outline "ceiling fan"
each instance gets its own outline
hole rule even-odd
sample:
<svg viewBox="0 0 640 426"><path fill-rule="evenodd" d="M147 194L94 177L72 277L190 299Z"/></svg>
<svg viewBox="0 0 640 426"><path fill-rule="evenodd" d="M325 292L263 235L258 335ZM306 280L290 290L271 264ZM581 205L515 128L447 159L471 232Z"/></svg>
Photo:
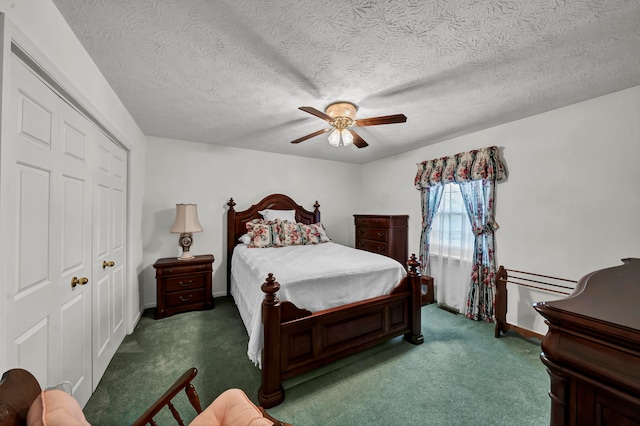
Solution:
<svg viewBox="0 0 640 426"><path fill-rule="evenodd" d="M359 148L363 148L369 145L353 130L348 127L356 126L360 127L398 123L404 123L407 119L404 114L400 114L359 119L355 120L355 116L357 108L355 104L348 102L337 102L327 106L324 113L312 107L299 107L299 109L313 115L325 120L332 127L323 129L302 137L291 142L291 143L296 144L311 138L333 130L329 137L329 143L334 146L348 146L352 144Z"/></svg>

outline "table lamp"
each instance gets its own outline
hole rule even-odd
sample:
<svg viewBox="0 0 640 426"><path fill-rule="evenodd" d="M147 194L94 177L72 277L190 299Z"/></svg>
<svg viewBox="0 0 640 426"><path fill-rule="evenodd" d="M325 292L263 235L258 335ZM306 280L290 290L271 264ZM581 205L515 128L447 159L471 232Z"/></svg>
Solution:
<svg viewBox="0 0 640 426"><path fill-rule="evenodd" d="M176 204L176 216L170 231L172 233L180 233L179 246L182 247L182 254L177 260L186 260L194 258L194 256L190 254L190 248L193 242L192 233L197 232L202 232L203 230L198 218L196 204Z"/></svg>

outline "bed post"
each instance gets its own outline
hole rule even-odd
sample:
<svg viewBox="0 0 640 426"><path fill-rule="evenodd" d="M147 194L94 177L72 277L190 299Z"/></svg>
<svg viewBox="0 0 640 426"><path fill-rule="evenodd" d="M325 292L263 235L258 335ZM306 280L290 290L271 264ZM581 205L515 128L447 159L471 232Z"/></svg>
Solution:
<svg viewBox="0 0 640 426"><path fill-rule="evenodd" d="M495 300L495 313L496 321L494 334L495 338L499 338L502 332L506 331L505 324L506 326L507 300L507 290L506 285L508 278L507 270L501 265L498 270L495 281L496 285Z"/></svg>
<svg viewBox="0 0 640 426"><path fill-rule="evenodd" d="M280 289L280 285L276 280L272 273L269 273L265 283L262 284L261 288L265 295L262 305L262 315L264 335L263 338L264 344L262 352L262 385L258 392L258 398L260 405L266 408L270 408L283 402L284 398L284 390L281 383L280 373L280 333L281 313L280 304L275 293Z"/></svg>
<svg viewBox="0 0 640 426"><path fill-rule="evenodd" d="M416 345L421 344L425 341L421 331L421 309L422 305L421 300L421 274L419 271L420 264L415 255L413 253L407 262L408 268L407 276L408 276L411 293L411 305L410 332L404 335L404 339Z"/></svg>
<svg viewBox="0 0 640 426"><path fill-rule="evenodd" d="M226 252L227 256L227 296L230 296L230 287L231 265L231 261L233 250L236 244L234 232L235 226L235 219L236 213L234 207L236 204L231 197L227 204L229 208L227 216L227 248Z"/></svg>
<svg viewBox="0 0 640 426"><path fill-rule="evenodd" d="M314 203L313 219L313 223L317 223L321 222L320 213L319 209L320 205L316 199L315 205Z"/></svg>

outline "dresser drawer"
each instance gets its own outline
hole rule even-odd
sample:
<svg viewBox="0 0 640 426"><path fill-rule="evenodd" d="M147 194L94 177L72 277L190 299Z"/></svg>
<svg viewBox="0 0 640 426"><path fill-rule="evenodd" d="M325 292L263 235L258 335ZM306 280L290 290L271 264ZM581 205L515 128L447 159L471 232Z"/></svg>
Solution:
<svg viewBox="0 0 640 426"><path fill-rule="evenodd" d="M199 289L204 288L205 282L205 278L203 274L197 275L193 274L189 275L175 277L171 277L166 279L166 284L165 291L170 292L188 290Z"/></svg>
<svg viewBox="0 0 640 426"><path fill-rule="evenodd" d="M183 291L179 292L169 293L165 295L166 299L166 307L169 308L183 305L187 305L197 303L202 303L205 298L205 291L202 289L191 290Z"/></svg>
<svg viewBox="0 0 640 426"><path fill-rule="evenodd" d="M389 218L364 217L355 217L355 226L360 226L385 227L386 228L390 226L390 222Z"/></svg>
<svg viewBox="0 0 640 426"><path fill-rule="evenodd" d="M211 270L211 266L206 264L195 264L197 265L174 266L162 269L157 271L157 274L169 275L169 274L173 275L184 274L190 274L196 272L203 272L209 270Z"/></svg>
<svg viewBox="0 0 640 426"><path fill-rule="evenodd" d="M356 227L356 237L361 239L365 239L384 242L388 242L388 230L383 228L363 227Z"/></svg>
<svg viewBox="0 0 640 426"><path fill-rule="evenodd" d="M356 239L356 248L376 253L383 254L387 254L387 244L383 242L378 242L369 240L361 239Z"/></svg>

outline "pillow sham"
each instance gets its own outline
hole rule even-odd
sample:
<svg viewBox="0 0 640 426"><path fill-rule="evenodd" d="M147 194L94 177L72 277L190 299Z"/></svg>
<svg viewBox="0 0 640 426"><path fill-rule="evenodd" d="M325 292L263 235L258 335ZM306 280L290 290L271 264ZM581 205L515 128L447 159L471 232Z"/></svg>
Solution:
<svg viewBox="0 0 640 426"><path fill-rule="evenodd" d="M277 220L280 227L280 234L279 239L282 246L300 245L304 245L304 240L301 225L302 224L288 221L283 221Z"/></svg>
<svg viewBox="0 0 640 426"><path fill-rule="evenodd" d="M266 221L274 221L278 219L285 221L296 222L295 215L295 210L284 210L266 209L258 212L260 214L261 214Z"/></svg>
<svg viewBox="0 0 640 426"><path fill-rule="evenodd" d="M279 228L275 222L269 222L259 219L255 219L246 223L247 233L250 240L248 247L255 248L277 247L281 245Z"/></svg>
<svg viewBox="0 0 640 426"><path fill-rule="evenodd" d="M238 240L238 242L242 243L247 245L251 243L251 236L247 233L245 234L243 234Z"/></svg>
<svg viewBox="0 0 640 426"><path fill-rule="evenodd" d="M304 244L318 244L327 242L331 241L331 240L326 233L326 231L322 223L319 222L317 223L307 225L301 224L301 229L303 234L304 240Z"/></svg>

